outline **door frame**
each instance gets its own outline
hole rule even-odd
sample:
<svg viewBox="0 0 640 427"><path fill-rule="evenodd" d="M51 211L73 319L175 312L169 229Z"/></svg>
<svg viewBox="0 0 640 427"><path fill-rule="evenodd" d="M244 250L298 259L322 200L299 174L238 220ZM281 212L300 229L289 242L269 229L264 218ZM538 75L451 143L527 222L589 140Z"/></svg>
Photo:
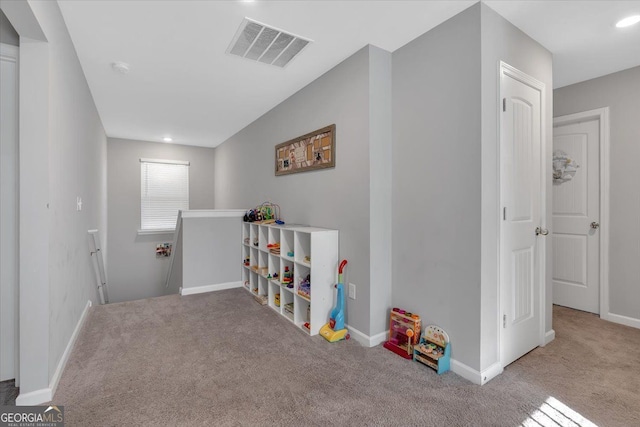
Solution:
<svg viewBox="0 0 640 427"><path fill-rule="evenodd" d="M599 229L600 233L599 256L600 267L599 288L599 293L600 299L599 304L600 318L607 320L616 322L616 319L612 319L609 310L609 218L610 212L609 197L610 169L609 171L610 148L609 106L600 108L566 115L553 117L553 127L568 125L594 120L599 120L599 129L600 145L599 149L600 157L600 204L599 221L601 225Z"/></svg>
<svg viewBox="0 0 640 427"><path fill-rule="evenodd" d="M504 291L503 278L501 273L503 238L503 230L502 209L503 205L502 182L502 153L503 145L501 129L502 115L502 99L504 98L503 77L510 77L540 92L540 137L541 181L540 226L548 229L547 206L547 190L548 180L547 173L550 163L546 155L547 142L546 127L546 105L545 84L512 66L499 60L498 73L497 133L498 137L498 178L497 182L498 200L498 246L497 295L498 301L497 324L499 329L498 338L498 355L500 367L504 369L504 346L505 340L503 322L503 305ZM538 292L540 300L539 313L539 329L538 338L539 346L544 346L546 342L545 320L546 316L546 288L547 284L546 271L546 239L543 244L538 245L537 251L539 275L540 279Z"/></svg>

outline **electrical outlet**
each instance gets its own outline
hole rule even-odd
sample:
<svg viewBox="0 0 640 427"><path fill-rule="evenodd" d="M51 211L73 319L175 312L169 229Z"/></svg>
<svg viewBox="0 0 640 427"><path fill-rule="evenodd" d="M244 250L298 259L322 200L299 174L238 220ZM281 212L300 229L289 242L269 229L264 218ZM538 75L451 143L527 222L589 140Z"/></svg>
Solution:
<svg viewBox="0 0 640 427"><path fill-rule="evenodd" d="M349 289L348 294L349 298L356 300L356 285L352 283L349 283Z"/></svg>
<svg viewBox="0 0 640 427"><path fill-rule="evenodd" d="M76 205L77 211L81 211L82 209L82 203L83 205L82 198L79 196L77 196Z"/></svg>

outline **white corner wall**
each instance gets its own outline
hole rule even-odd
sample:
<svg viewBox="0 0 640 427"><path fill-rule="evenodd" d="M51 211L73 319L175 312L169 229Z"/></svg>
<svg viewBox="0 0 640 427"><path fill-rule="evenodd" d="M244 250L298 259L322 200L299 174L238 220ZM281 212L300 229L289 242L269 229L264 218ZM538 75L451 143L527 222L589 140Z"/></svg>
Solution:
<svg viewBox="0 0 640 427"><path fill-rule="evenodd" d="M498 284L498 246L500 213L499 200L498 174L499 140L498 125L499 87L498 72L499 62L503 61L545 84L544 131L545 144L543 154L547 159L551 159L552 129L552 57L550 52L483 3L481 3L481 57L482 65L481 76L482 98L481 110L482 118L481 151L482 170L481 177L482 206L481 213L481 327L480 372L487 370L500 362L498 343L501 326L500 322ZM551 239L546 239L546 277L544 282L546 301L542 302L546 308L545 331L550 332L552 327L551 278ZM547 227L551 227L551 179L547 183L546 213ZM551 177L551 161L547 165L546 176Z"/></svg>
<svg viewBox="0 0 640 427"><path fill-rule="evenodd" d="M370 45L369 52L369 116L370 136L369 140L370 212L370 318L369 337L377 337L375 341L386 339L386 332L388 328L388 319L392 298L392 148L392 53Z"/></svg>

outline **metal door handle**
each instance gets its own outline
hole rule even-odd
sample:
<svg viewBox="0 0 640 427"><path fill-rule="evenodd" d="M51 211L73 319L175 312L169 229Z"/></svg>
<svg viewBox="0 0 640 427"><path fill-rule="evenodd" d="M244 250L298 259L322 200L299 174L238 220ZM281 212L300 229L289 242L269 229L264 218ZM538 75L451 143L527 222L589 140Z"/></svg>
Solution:
<svg viewBox="0 0 640 427"><path fill-rule="evenodd" d="M594 223L593 221L590 225L590 227L593 229L597 229L601 226L600 225L599 223L594 221Z"/></svg>
<svg viewBox="0 0 640 427"><path fill-rule="evenodd" d="M536 235L536 236L541 235L545 236L549 234L549 231L546 229L540 228L542 227L537 227L535 231Z"/></svg>

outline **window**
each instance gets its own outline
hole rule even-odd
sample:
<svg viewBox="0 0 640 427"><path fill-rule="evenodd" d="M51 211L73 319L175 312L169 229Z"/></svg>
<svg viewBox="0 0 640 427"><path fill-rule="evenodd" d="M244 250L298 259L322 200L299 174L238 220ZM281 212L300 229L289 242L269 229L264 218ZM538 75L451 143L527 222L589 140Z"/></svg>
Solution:
<svg viewBox="0 0 640 427"><path fill-rule="evenodd" d="M151 159L140 159L141 165L141 231L174 230L176 225L178 210L189 210L189 162Z"/></svg>

